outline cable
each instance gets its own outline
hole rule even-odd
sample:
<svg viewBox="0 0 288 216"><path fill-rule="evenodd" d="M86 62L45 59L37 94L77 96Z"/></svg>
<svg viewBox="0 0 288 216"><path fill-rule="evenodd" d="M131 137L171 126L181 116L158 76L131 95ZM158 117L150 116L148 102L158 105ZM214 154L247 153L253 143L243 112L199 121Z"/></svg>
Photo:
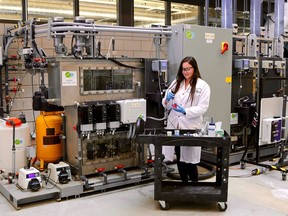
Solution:
<svg viewBox="0 0 288 216"><path fill-rule="evenodd" d="M132 127L133 127L131 123L129 126L129 131L127 133L127 139L130 139L132 135Z"/></svg>
<svg viewBox="0 0 288 216"><path fill-rule="evenodd" d="M144 67L137 67L125 64L121 62L111 58L107 58L101 54L100 55L101 57L105 59L109 60L121 66L124 66L129 68L140 69L144 69Z"/></svg>
<svg viewBox="0 0 288 216"><path fill-rule="evenodd" d="M159 118L148 116L147 115L146 119L151 119L157 121L162 121L166 119L168 118L165 116L163 118Z"/></svg>
<svg viewBox="0 0 288 216"><path fill-rule="evenodd" d="M230 177L235 178L243 178L252 177L252 174L246 174L244 175L236 175L238 176L234 175L236 176L230 175L229 174L229 179Z"/></svg>
<svg viewBox="0 0 288 216"><path fill-rule="evenodd" d="M238 105L242 107L243 107L243 103L249 100L249 97L247 96L245 96L238 99Z"/></svg>

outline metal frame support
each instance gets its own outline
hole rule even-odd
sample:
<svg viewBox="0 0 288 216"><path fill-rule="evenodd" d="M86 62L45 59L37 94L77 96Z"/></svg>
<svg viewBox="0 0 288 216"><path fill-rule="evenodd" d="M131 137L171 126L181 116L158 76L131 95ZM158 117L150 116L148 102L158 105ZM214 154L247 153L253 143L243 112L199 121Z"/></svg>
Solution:
<svg viewBox="0 0 288 216"><path fill-rule="evenodd" d="M22 0L22 22L23 22L27 21L28 17L28 0Z"/></svg>
<svg viewBox="0 0 288 216"><path fill-rule="evenodd" d="M165 3L165 25L167 25L171 26L171 0L167 1L165 1L164 5Z"/></svg>
<svg viewBox="0 0 288 216"><path fill-rule="evenodd" d="M80 12L79 0L73 0L73 15L74 17L79 16Z"/></svg>
<svg viewBox="0 0 288 216"><path fill-rule="evenodd" d="M134 0L126 1L128 0L117 0L117 25L120 26L134 26Z"/></svg>

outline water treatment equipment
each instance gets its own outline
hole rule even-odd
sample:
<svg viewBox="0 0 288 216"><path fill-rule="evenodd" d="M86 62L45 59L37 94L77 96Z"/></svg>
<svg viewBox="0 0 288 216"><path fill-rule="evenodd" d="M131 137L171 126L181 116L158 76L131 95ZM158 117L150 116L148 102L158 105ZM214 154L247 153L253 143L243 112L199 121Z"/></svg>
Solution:
<svg viewBox="0 0 288 216"><path fill-rule="evenodd" d="M39 116L37 117L36 122L36 156L40 163L40 170L44 168L44 163L51 163L58 162L63 155L62 144L60 137L62 133L62 119L61 112L41 112Z"/></svg>
<svg viewBox="0 0 288 216"><path fill-rule="evenodd" d="M12 157L13 151L12 153L13 137L13 128L12 124L9 123L9 121L13 121L15 125L15 142L14 140L15 146L15 172L18 172L20 168L24 167L26 164L26 150L27 146L31 144L30 135L30 131L29 124L27 123L22 123L20 119L16 118L9 118L8 121L0 120L0 135L1 139L0 148L0 169L5 169L7 173L12 172L13 170L12 163L13 165Z"/></svg>

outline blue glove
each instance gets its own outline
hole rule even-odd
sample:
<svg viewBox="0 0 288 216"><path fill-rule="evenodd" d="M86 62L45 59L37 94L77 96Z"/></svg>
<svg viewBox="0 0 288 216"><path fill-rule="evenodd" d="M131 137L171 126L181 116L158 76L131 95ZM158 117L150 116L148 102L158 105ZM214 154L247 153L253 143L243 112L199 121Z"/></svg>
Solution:
<svg viewBox="0 0 288 216"><path fill-rule="evenodd" d="M181 106L180 105L174 106L172 104L172 109L176 111L177 112L179 112L185 115L186 115L186 113L185 109Z"/></svg>
<svg viewBox="0 0 288 216"><path fill-rule="evenodd" d="M169 90L166 97L166 101L168 102L172 99L174 99L175 95L173 94L171 90Z"/></svg>

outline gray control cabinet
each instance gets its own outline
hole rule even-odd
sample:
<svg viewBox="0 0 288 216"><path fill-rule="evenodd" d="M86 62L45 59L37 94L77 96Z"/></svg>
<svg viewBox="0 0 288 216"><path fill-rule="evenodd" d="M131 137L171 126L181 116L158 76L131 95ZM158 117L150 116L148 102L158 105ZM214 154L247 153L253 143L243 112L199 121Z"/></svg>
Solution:
<svg viewBox="0 0 288 216"><path fill-rule="evenodd" d="M222 122L222 128L230 134L231 93L231 85L232 59L232 29L227 29L212 27L180 24L178 25L172 26L172 33L171 38L168 42L168 58L169 62L168 77L169 83L175 79L179 65L182 59L187 56L192 56L197 60L199 69L202 77L211 87L211 94L210 105L205 117L213 117L215 122L220 121ZM221 54L223 42L228 44L228 50Z"/></svg>

